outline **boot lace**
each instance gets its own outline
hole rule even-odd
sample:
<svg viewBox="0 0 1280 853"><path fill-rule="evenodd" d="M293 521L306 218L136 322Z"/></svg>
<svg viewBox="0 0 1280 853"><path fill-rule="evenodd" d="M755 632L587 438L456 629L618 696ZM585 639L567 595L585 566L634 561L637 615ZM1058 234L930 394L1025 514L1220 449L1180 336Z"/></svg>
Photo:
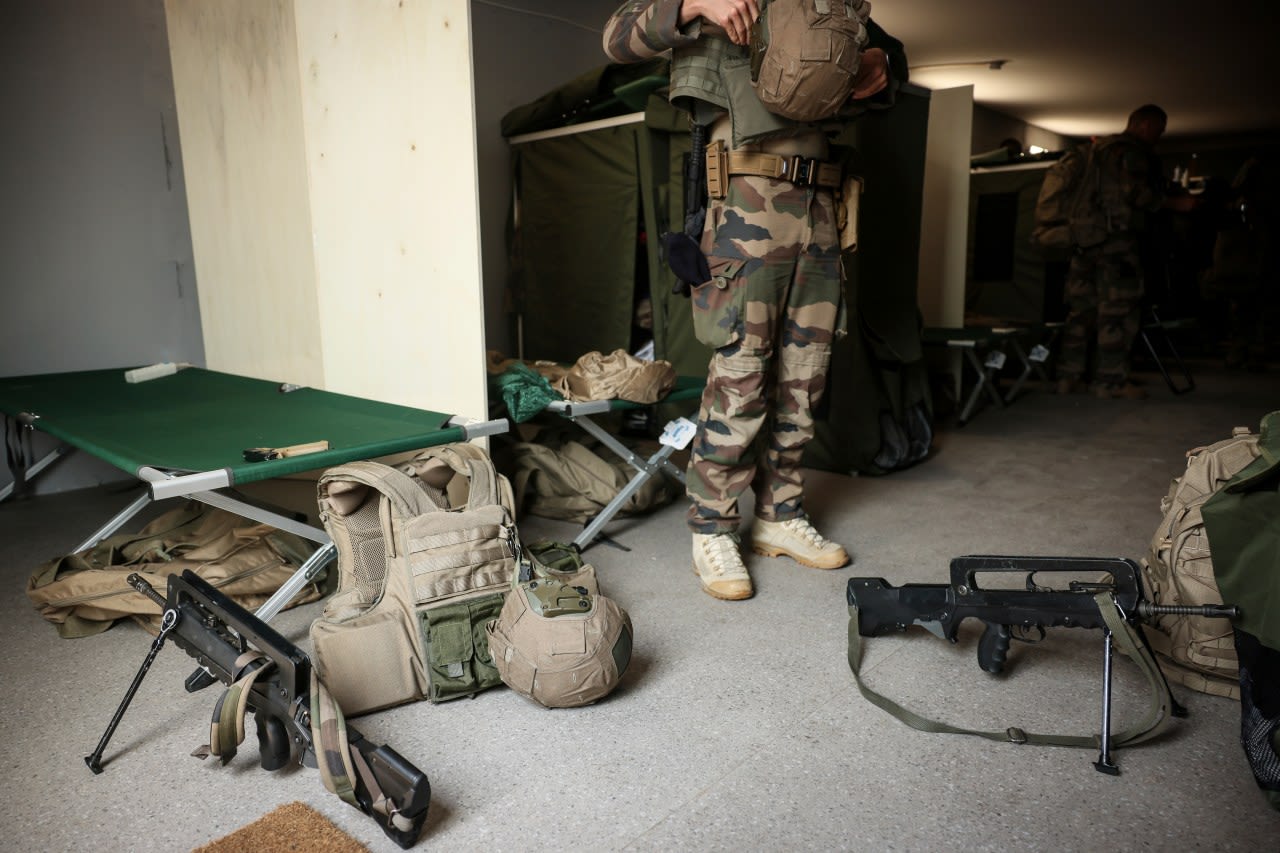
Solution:
<svg viewBox="0 0 1280 853"><path fill-rule="evenodd" d="M722 575L729 573L739 573L745 571L738 544L731 535L713 535L702 540L702 548L709 558L710 567L715 575Z"/></svg>
<svg viewBox="0 0 1280 853"><path fill-rule="evenodd" d="M782 522L783 529L801 537L816 549L824 549L832 545L812 525L806 517L800 516Z"/></svg>

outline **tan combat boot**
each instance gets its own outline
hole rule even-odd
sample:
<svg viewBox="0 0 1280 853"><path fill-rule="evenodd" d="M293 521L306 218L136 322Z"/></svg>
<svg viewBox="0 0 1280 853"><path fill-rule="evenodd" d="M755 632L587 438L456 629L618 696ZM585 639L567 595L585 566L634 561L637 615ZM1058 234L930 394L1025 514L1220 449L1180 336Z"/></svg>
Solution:
<svg viewBox="0 0 1280 853"><path fill-rule="evenodd" d="M840 545L824 538L803 515L795 518L778 522L756 518L751 534L753 550L763 555L774 556L786 555L805 566L821 569L835 569L848 564L851 560L845 549Z"/></svg>
<svg viewBox="0 0 1280 853"><path fill-rule="evenodd" d="M1063 377L1057 380L1056 389L1057 395L1068 395L1085 390L1083 384L1079 379L1068 377Z"/></svg>
<svg viewBox="0 0 1280 853"><path fill-rule="evenodd" d="M703 591L712 596L724 600L739 600L751 597L754 591L750 577L743 562L736 537L730 534L693 534L693 552L694 570L701 582Z"/></svg>

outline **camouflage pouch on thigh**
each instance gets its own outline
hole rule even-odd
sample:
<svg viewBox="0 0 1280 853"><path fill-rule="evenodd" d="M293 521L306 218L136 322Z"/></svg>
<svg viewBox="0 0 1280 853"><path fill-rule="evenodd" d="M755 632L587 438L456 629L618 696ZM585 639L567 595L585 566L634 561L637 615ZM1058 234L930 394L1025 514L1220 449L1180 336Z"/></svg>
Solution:
<svg viewBox="0 0 1280 853"><path fill-rule="evenodd" d="M691 294L694 335L700 342L714 349L726 346L739 339L743 316L746 289L741 282L736 281L745 262L737 259L710 257L708 262L711 273L710 280L693 288Z"/></svg>

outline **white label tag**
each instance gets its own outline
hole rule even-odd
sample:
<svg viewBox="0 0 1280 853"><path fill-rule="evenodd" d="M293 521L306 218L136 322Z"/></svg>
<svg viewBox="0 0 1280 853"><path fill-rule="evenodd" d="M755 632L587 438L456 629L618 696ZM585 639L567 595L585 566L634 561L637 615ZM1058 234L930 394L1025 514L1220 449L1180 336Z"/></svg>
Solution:
<svg viewBox="0 0 1280 853"><path fill-rule="evenodd" d="M984 364L985 367L997 370L1004 368L1006 360L1006 355L1003 351L995 350L987 354Z"/></svg>
<svg viewBox="0 0 1280 853"><path fill-rule="evenodd" d="M679 450L685 448L692 440L696 432L696 425L686 418L681 417L667 423L658 440L661 444L673 447Z"/></svg>
<svg viewBox="0 0 1280 853"><path fill-rule="evenodd" d="M1031 362L1041 363L1046 361L1050 353L1048 348L1043 345L1038 344L1031 349L1028 357Z"/></svg>

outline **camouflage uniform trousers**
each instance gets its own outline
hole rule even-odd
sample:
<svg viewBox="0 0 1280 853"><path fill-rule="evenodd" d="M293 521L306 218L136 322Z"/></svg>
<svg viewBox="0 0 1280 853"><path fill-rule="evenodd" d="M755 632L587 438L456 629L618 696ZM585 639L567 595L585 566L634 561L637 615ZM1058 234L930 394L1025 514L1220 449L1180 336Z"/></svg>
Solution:
<svg viewBox="0 0 1280 853"><path fill-rule="evenodd" d="M1066 302L1069 309L1058 364L1058 374L1061 378L1080 379L1086 375L1090 345L1096 335L1097 346L1095 380L1105 384L1123 384L1129 373L1129 356L1140 325L1140 303L1144 291L1140 265L1134 239L1122 236L1113 236L1099 246L1076 250L1071 259L1065 287Z"/></svg>
<svg viewBox="0 0 1280 853"><path fill-rule="evenodd" d="M749 487L755 492L755 515L767 520L785 520L802 515L803 479L799 464L803 449L814 433L813 411L824 392L841 301L840 255L831 190L801 187L769 178L739 175L730 178L726 199L711 201L702 243L713 279L692 291L695 334L714 349L687 472L687 491L692 503L687 521L695 534L736 533L740 524L739 500Z"/></svg>

